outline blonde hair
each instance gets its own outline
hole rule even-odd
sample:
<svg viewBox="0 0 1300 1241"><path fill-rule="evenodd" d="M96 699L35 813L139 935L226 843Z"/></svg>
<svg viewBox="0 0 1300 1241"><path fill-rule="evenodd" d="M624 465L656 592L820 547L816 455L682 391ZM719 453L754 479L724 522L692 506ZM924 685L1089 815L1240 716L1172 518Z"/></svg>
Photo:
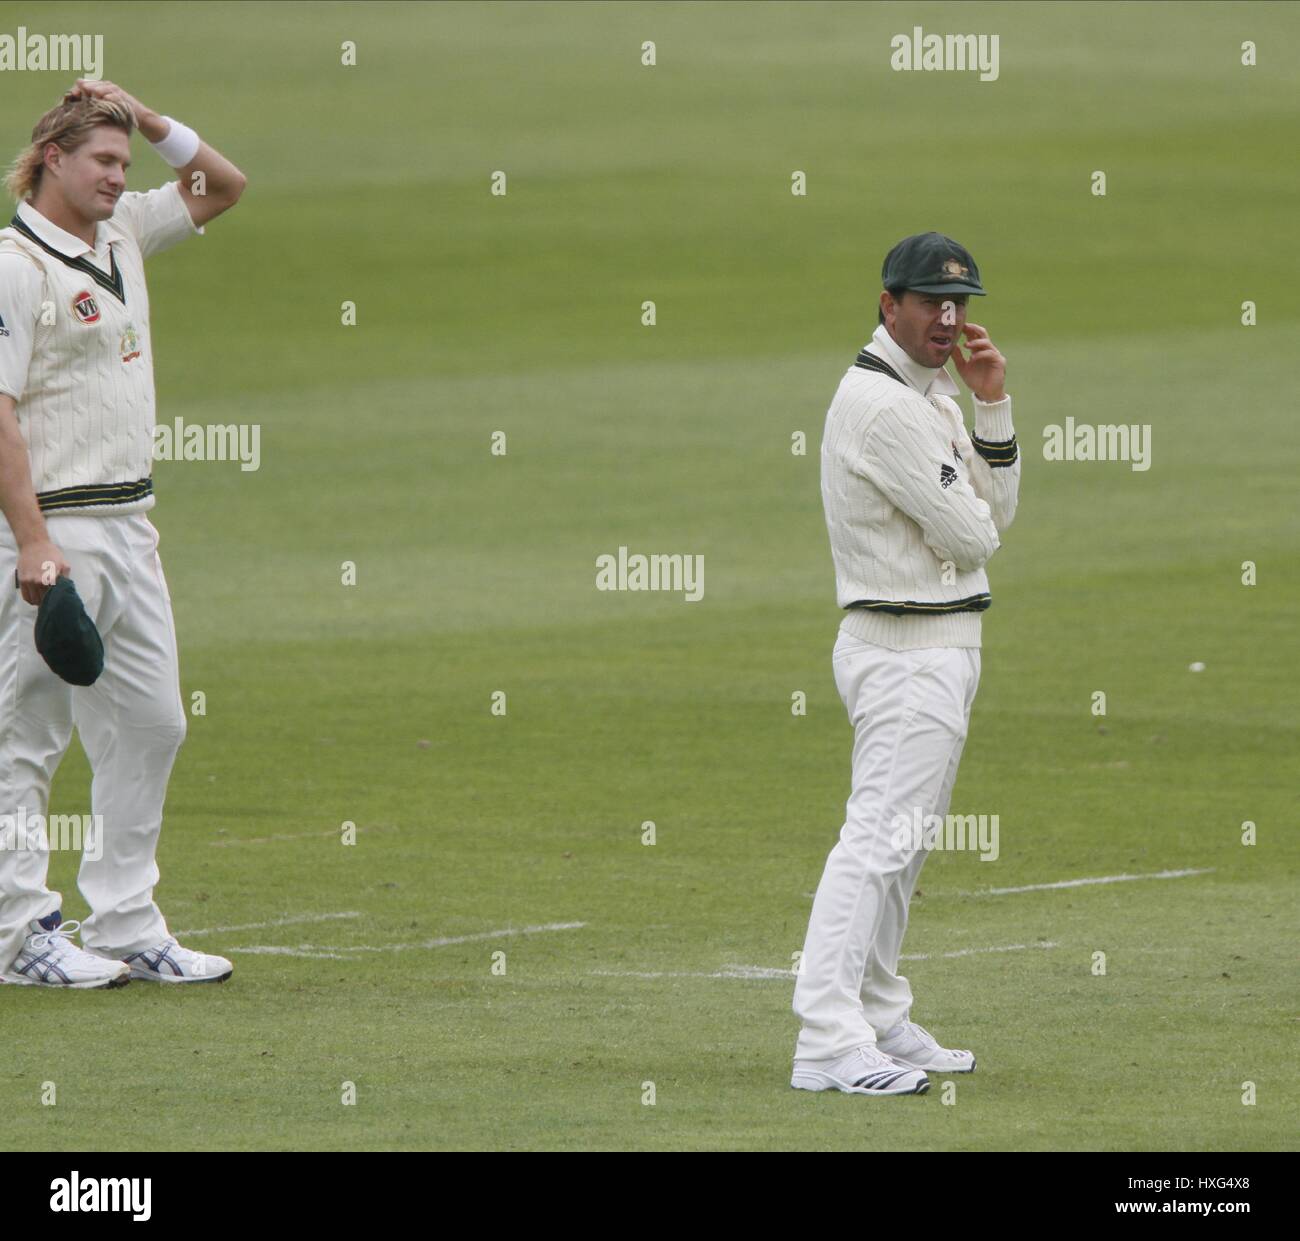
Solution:
<svg viewBox="0 0 1300 1241"><path fill-rule="evenodd" d="M53 141L65 154L73 152L88 140L94 128L106 125L120 129L130 135L134 128L134 118L130 106L123 102L94 98L62 102L39 119L32 132L31 144L15 158L5 178L5 187L15 200L21 202L34 196L39 189L44 169L44 153L47 145Z"/></svg>

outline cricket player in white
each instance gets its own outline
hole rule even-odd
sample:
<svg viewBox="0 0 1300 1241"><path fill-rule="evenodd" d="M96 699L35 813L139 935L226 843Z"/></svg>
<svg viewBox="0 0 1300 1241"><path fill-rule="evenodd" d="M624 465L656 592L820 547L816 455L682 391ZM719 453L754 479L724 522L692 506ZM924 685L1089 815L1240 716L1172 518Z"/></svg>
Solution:
<svg viewBox="0 0 1300 1241"><path fill-rule="evenodd" d="M50 783L76 726L92 767L91 811L103 829L84 849L77 883L90 908L79 948L70 937L78 923L62 921L60 895L47 889L48 834L8 831L0 848L0 975L6 983L82 988L117 986L135 978L171 983L222 980L232 973L228 959L183 949L170 934L152 895L159 876L155 856L168 777L186 731L171 607L148 511L153 506L152 455L155 414L152 341L143 261L195 234L238 200L246 182L240 171L184 125L153 112L111 82L80 80L33 130L32 144L17 157L6 183L19 206L10 226L0 231L0 506L6 520L0 524L0 827L38 823L47 812ZM73 687L54 675L33 645L36 606L58 575L71 578L104 642L104 671L92 686ZM137 127L180 178L148 193L125 193L132 129Z"/></svg>
<svg viewBox="0 0 1300 1241"><path fill-rule="evenodd" d="M851 790L844 824L816 893L794 993L794 1010L801 1020L791 1084L797 1088L877 1095L918 1094L928 1090L927 1072L970 1072L976 1065L971 1051L946 1049L910 1018L912 990L898 970L910 899L928 851L911 830L929 816L946 817L980 673L981 616L991 601L984 567L1015 515L1020 468L1002 357L983 328L966 320L967 297L984 295L977 267L963 247L939 233L926 233L900 241L884 262L879 327L839 385L826 419L820 478L841 607L847 609L832 656L835 681L855 732ZM943 367L950 356L974 397L974 436L968 436L960 407L951 399L959 390Z"/></svg>

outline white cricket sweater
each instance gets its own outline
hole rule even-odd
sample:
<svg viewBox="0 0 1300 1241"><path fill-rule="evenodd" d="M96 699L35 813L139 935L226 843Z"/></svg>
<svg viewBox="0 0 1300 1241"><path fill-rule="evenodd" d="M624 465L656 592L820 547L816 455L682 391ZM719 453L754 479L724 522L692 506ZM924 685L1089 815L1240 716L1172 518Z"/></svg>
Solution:
<svg viewBox="0 0 1300 1241"><path fill-rule="evenodd" d="M975 435L967 435L961 408L951 398L960 391L944 368L926 368L913 361L881 325L842 379L828 412L821 452L821 484L840 607L849 609L840 630L896 651L929 647L980 647L982 613L992 602L984 564L1000 545L999 535L1011 524L1017 504L1020 469L1009 395L992 404L974 398ZM883 360L904 382L876 369Z"/></svg>
<svg viewBox="0 0 1300 1241"><path fill-rule="evenodd" d="M110 220L98 222L94 247L56 226L24 201L9 227L0 230L0 391L16 399L16 418L28 448L34 489L43 512L121 513L146 510L154 504L152 477L155 398L149 304L143 260L203 230L195 226L176 181L145 193L123 193Z"/></svg>

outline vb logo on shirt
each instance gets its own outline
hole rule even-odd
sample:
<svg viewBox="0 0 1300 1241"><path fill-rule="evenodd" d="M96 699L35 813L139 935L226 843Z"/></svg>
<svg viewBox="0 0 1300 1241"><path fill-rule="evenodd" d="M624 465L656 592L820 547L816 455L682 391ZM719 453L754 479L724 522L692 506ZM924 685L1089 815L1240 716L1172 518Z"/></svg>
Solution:
<svg viewBox="0 0 1300 1241"><path fill-rule="evenodd" d="M84 324L96 323L100 317L100 311L95 298L89 291L82 291L74 296L72 304L73 311L77 319Z"/></svg>
<svg viewBox="0 0 1300 1241"><path fill-rule="evenodd" d="M10 334L9 330L5 327L3 317L0 315L0 338L8 337Z"/></svg>

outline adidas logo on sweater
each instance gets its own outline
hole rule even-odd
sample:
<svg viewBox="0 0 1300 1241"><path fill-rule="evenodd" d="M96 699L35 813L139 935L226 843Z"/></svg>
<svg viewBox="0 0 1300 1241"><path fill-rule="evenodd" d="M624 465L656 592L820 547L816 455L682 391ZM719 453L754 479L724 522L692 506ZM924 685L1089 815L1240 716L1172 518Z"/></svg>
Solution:
<svg viewBox="0 0 1300 1241"><path fill-rule="evenodd" d="M946 489L958 476L956 470L951 466L944 462L940 468L940 481L941 487Z"/></svg>

